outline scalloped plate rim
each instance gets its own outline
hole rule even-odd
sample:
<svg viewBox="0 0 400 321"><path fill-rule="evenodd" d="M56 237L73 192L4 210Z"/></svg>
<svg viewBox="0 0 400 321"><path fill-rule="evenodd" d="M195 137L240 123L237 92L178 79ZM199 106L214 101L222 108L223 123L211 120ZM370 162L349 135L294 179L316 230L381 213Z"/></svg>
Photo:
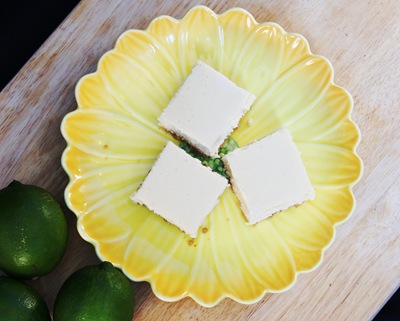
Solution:
<svg viewBox="0 0 400 321"><path fill-rule="evenodd" d="M215 306L225 299L228 298L239 303L248 305L258 303L267 293L282 293L287 291L293 287L298 279L299 275L311 272L317 269L322 263L325 253L332 245L336 237L336 228L350 219L356 208L356 200L354 195L353 188L361 180L364 170L364 165L362 160L358 154L357 149L361 141L361 133L357 124L351 117L354 107L354 101L352 95L343 87L335 83L334 78L335 72L331 61L324 56L315 54L311 50L308 40L302 34L291 32L287 32L280 24L273 22L258 22L251 13L244 9L239 7L233 7L218 14L208 7L203 5L197 5L188 10L183 17L179 19L166 15L161 15L151 20L151 21L146 29L129 29L123 32L117 39L113 48L102 54L98 61L95 72L86 74L80 78L75 87L75 96L77 99L79 90L84 79L98 73L98 69L101 62L104 57L111 52L116 51L116 43L127 33L138 31L144 31L148 32L154 22L164 19L168 19L176 23L178 23L191 12L197 10L205 10L211 13L214 17L218 17L227 13L234 11L239 12L251 18L257 26L264 25L270 25L279 28L283 34L292 35L297 37L303 40L307 47L307 52L314 57L319 57L327 62L332 73L329 82L339 88L345 93L349 100L350 104L346 118L353 124L356 131L357 139L351 151L359 162L360 167L358 176L353 182L348 185L350 194L354 202L350 212L345 218L332 224L333 230L332 236L328 244L321 249L321 256L316 264L311 268L299 271L295 270L292 282L280 290L265 290L256 298L249 300L241 300L229 294L225 293L216 300L209 304L204 302L196 296L186 292L182 296L172 297L166 296L156 290L152 277L136 278L128 274L120 264L112 264L124 271L125 275L133 281L138 282L149 282L153 293L160 299L167 302L176 302L185 298L189 297L203 307L210 308ZM66 155L72 146L67 143L67 147L63 151L61 159L61 163L64 170L68 174L69 181L64 191L64 198L67 206L77 217L76 227L81 237L86 241L93 245L96 253L100 260L106 261L99 251L99 242L87 235L79 220L81 214L76 210L69 200L68 195L70 188L74 181L73 175L68 169L66 162ZM62 135L66 140L65 126L66 116L74 112L75 110L65 115L60 126ZM77 110L81 108L78 103Z"/></svg>

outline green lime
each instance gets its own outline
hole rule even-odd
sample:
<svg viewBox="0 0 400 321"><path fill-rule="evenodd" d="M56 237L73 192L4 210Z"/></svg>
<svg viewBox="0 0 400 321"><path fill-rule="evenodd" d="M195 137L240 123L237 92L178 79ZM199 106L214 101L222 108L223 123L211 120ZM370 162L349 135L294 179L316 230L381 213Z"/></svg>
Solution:
<svg viewBox="0 0 400 321"><path fill-rule="evenodd" d="M9 277L4 276L0 276L0 320L27 321L51 321L49 311L45 302L35 290L26 284Z"/></svg>
<svg viewBox="0 0 400 321"><path fill-rule="evenodd" d="M71 275L62 286L57 296L54 308L54 321L81 321L85 320L102 321L131 321L133 316L134 308L134 292L129 280L121 271L117 269L109 262L104 262L98 265L84 267Z"/></svg>
<svg viewBox="0 0 400 321"><path fill-rule="evenodd" d="M60 206L54 198L46 191L36 186L26 185L13 181L10 185L0 191L0 268L8 274L16 277L27 278L44 275L53 270L59 263L65 252L68 234L67 223L62 210Z"/></svg>

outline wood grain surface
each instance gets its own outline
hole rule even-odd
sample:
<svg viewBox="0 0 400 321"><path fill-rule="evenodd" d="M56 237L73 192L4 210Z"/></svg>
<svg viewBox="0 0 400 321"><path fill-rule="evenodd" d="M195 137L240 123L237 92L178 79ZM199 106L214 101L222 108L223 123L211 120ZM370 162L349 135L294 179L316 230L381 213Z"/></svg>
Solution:
<svg viewBox="0 0 400 321"><path fill-rule="evenodd" d="M355 104L353 118L361 128L362 140L358 150L365 166L363 178L354 189L358 206L352 217L336 229L336 239L324 256L323 262L316 271L300 275L295 286L287 293L267 295L256 305L243 305L227 299L213 309L203 308L188 298L175 303L166 303L155 297L147 283L135 283L137 304L134 320L290 320L303 321L336 320L370 320L400 284L400 104L400 4L397 0L377 1L353 0L323 1L319 0L289 1L272 0L268 1L149 1L113 0L107 1L83 0L0 94L0 189L13 179L47 188L64 205L63 192L68 179L59 163L65 143L59 131L60 122L66 113L75 109L74 87L80 77L95 70L97 61L103 53L112 48L118 36L129 28L145 29L152 19L162 14L180 18L195 4L205 4L219 14L232 7L242 7L252 13L258 22L269 21L277 22L287 31L300 33L307 38L313 52L327 57L335 68L335 83L346 88L353 96ZM70 273L85 265L98 262L93 247L81 239L76 231L76 217L63 206L70 226L70 237L67 252L60 266L49 275L30 282L44 297L51 308L61 285Z"/></svg>

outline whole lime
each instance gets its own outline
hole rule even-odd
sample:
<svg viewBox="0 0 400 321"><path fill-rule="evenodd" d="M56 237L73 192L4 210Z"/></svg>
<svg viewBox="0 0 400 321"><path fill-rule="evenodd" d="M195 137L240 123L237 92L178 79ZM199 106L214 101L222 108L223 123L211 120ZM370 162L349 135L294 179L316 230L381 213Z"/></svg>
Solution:
<svg viewBox="0 0 400 321"><path fill-rule="evenodd" d="M14 180L10 185L0 191L0 268L5 272L10 275L21 278L30 278L47 274L57 266L64 255L67 243L68 232L67 223L62 210L60 206L57 202L47 191L35 186L22 184Z"/></svg>
<svg viewBox="0 0 400 321"><path fill-rule="evenodd" d="M134 292L129 280L123 273L108 262L104 262L98 265L84 267L71 275L62 286L57 296L55 303L53 316L55 321L80 321L85 320L108 321L131 321L133 316L134 308Z"/></svg>
<svg viewBox="0 0 400 321"><path fill-rule="evenodd" d="M26 284L9 277L4 276L0 276L0 320L7 320L30 321L51 321L51 320L48 308L45 302L35 290Z"/></svg>

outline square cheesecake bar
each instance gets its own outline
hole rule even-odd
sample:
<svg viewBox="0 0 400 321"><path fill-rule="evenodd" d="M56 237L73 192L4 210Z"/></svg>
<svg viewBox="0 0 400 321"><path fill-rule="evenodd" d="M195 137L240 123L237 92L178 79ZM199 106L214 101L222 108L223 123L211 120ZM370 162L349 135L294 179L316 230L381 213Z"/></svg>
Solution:
<svg viewBox="0 0 400 321"><path fill-rule="evenodd" d="M292 138L289 130L282 129L258 141L230 153L222 159L230 175L232 187L240 202L242 210L250 224L255 224L265 219L273 214L295 205L299 205L306 201L314 198L315 192L309 179L298 150Z"/></svg>
<svg viewBox="0 0 400 321"><path fill-rule="evenodd" d="M218 202L218 199L228 185L228 181L223 177L213 172L208 168L202 165L200 161L194 158L173 143L169 141L140 187L131 197L134 202L145 206L150 210L161 216L167 221L175 225L184 232L194 238L197 236L198 230L207 216Z"/></svg>
<svg viewBox="0 0 400 321"><path fill-rule="evenodd" d="M160 126L182 138L192 145L202 153L208 156L218 156L218 149L232 131L237 127L240 120L249 109L256 98L254 95L239 87L225 76L203 62L198 62L194 67L189 75L158 119Z"/></svg>

